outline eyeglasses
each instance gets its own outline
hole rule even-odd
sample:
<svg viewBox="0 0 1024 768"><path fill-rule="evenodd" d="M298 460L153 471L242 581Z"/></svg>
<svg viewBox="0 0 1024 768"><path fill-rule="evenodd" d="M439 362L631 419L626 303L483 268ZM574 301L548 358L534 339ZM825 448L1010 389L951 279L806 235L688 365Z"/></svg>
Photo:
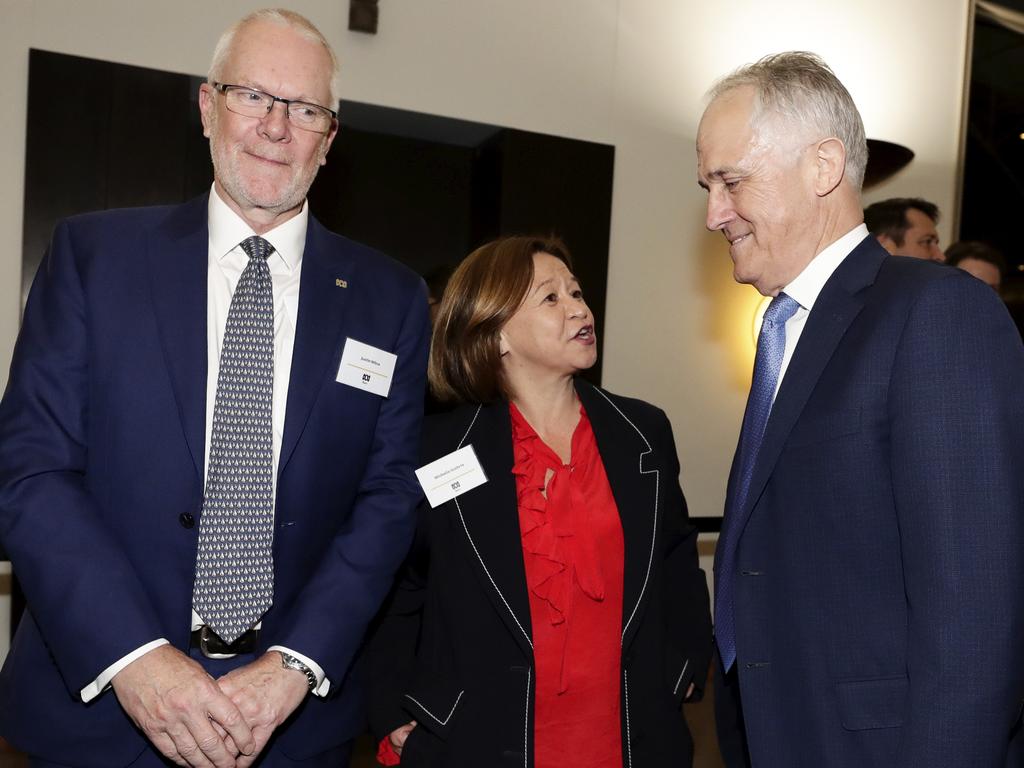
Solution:
<svg viewBox="0 0 1024 768"><path fill-rule="evenodd" d="M285 99L250 87L215 82L211 85L225 96L225 105L232 112L249 117L262 118L269 114L277 101L285 105L288 120L297 128L320 133L327 133L337 116L336 112L320 105L302 101Z"/></svg>

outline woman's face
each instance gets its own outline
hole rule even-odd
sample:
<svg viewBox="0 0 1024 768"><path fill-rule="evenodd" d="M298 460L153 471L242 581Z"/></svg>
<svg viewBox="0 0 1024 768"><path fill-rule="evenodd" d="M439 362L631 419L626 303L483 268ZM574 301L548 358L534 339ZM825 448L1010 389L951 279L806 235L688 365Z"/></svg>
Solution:
<svg viewBox="0 0 1024 768"><path fill-rule="evenodd" d="M570 375L593 366L597 358L596 337L591 316L578 282L563 261L548 253L538 253L533 256L534 272L533 282L523 302L501 330L500 347L504 372L511 381L523 382L529 377L565 374Z"/></svg>

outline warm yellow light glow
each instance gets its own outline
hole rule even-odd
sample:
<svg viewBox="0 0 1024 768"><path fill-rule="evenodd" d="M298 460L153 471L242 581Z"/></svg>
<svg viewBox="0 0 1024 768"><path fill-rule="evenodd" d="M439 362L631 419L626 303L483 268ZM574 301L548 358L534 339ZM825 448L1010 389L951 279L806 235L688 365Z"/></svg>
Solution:
<svg viewBox="0 0 1024 768"><path fill-rule="evenodd" d="M756 346L764 315L772 299L772 296L763 296L756 306L752 319L751 332L751 337L756 349Z"/></svg>

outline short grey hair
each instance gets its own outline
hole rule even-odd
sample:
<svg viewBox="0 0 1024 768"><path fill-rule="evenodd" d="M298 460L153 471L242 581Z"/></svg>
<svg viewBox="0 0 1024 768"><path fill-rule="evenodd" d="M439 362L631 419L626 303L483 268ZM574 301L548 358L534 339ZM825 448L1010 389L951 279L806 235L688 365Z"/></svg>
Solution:
<svg viewBox="0 0 1024 768"><path fill-rule="evenodd" d="M341 94L339 61L330 44L315 25L299 13L284 8L267 8L252 12L233 24L222 34L215 47L208 73L207 79L210 84L221 81L221 76L235 37L238 31L249 24L262 21L289 27L305 38L323 46L331 62L330 105L324 105L336 110Z"/></svg>
<svg viewBox="0 0 1024 768"><path fill-rule="evenodd" d="M792 51L766 56L755 63L746 65L718 81L707 94L710 102L732 90L748 86L755 92L753 124L763 118L766 112L772 112L794 123L814 127L825 136L839 138L846 148L846 177L857 191L862 187L868 156L867 146L862 118L849 92L823 60L812 52Z"/></svg>

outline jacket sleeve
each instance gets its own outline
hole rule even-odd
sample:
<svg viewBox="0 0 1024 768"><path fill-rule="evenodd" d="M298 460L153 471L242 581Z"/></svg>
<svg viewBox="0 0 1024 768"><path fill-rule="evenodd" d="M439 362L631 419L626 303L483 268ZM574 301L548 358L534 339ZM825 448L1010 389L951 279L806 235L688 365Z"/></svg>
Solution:
<svg viewBox="0 0 1024 768"><path fill-rule="evenodd" d="M400 570L396 581L371 629L362 659L361 669L366 682L368 718L371 732L377 740L383 739L394 730L410 721L411 716L403 705L404 695L410 683L420 636L429 565L429 534L426 529L429 519L429 506L424 500L419 508L419 522L411 552Z"/></svg>
<svg viewBox="0 0 1024 768"><path fill-rule="evenodd" d="M89 305L83 264L88 247L76 241L76 231L69 222L59 223L32 287L12 362L7 389L0 405L0 541L9 556L31 607L31 617L38 625L71 696L75 696L104 669L129 652L161 637L163 630L130 559L112 532L103 522L86 477L90 433L89 393L98 383L91 378Z"/></svg>
<svg viewBox="0 0 1024 768"><path fill-rule="evenodd" d="M1019 389L1024 379L1024 349L1017 331L996 294L980 282L958 273L926 285L911 311L896 352L889 390L891 456L894 498L898 519L908 613L908 689L901 746L894 764L908 768L1003 767L1011 724L1019 713L1024 681L1024 660L1019 649L1024 627L1024 410Z"/></svg>
<svg viewBox="0 0 1024 768"><path fill-rule="evenodd" d="M691 682L696 690L690 700L697 700L702 696L712 652L712 632L706 575L699 565L697 546L697 529L689 522L686 502L679 483L680 469L670 423L662 412L663 427L657 431L662 444L657 447L665 458L666 471L663 528L665 546L664 579L663 584L667 617L670 653L669 672L672 695L677 703L682 703Z"/></svg>

